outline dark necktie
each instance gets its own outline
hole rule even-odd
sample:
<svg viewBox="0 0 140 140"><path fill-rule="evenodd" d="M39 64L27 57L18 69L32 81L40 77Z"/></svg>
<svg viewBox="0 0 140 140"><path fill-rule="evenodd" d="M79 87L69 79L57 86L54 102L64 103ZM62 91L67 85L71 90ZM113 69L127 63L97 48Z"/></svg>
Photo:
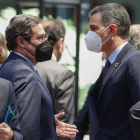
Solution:
<svg viewBox="0 0 140 140"><path fill-rule="evenodd" d="M106 75L109 70L109 69L111 65L111 64L108 59L107 59L103 72L103 77L104 79Z"/></svg>

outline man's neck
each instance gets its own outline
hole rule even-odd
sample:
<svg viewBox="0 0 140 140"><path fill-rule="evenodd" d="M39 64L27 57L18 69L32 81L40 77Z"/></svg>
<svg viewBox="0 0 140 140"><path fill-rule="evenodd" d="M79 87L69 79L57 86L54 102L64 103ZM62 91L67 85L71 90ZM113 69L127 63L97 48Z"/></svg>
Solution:
<svg viewBox="0 0 140 140"><path fill-rule="evenodd" d="M122 39L119 37L115 38L117 39L113 39L115 40L111 43L113 44L108 45L111 46L107 48L105 52L108 58L112 52L117 48L124 43L128 41L128 39Z"/></svg>
<svg viewBox="0 0 140 140"><path fill-rule="evenodd" d="M53 54L52 53L52 57L57 63L57 59L55 55Z"/></svg>
<svg viewBox="0 0 140 140"><path fill-rule="evenodd" d="M12 50L12 52L16 52L21 54L31 61L35 66L37 63L36 59L35 58L35 57L30 54L24 49L20 50L21 49L16 49Z"/></svg>

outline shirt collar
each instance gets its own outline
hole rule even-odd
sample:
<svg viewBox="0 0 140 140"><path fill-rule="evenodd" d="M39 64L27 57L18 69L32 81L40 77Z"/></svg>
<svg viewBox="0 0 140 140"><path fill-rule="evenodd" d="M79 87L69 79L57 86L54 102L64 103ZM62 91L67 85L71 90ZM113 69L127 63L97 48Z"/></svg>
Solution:
<svg viewBox="0 0 140 140"><path fill-rule="evenodd" d="M56 57L53 53L52 55L52 58L56 61L57 61Z"/></svg>
<svg viewBox="0 0 140 140"><path fill-rule="evenodd" d="M17 52L12 52L20 56L26 60L35 70L37 70L34 64L27 58L23 55Z"/></svg>
<svg viewBox="0 0 140 140"><path fill-rule="evenodd" d="M123 48L128 42L125 42L122 44L113 51L108 58L109 62L112 64L115 60L120 52Z"/></svg>

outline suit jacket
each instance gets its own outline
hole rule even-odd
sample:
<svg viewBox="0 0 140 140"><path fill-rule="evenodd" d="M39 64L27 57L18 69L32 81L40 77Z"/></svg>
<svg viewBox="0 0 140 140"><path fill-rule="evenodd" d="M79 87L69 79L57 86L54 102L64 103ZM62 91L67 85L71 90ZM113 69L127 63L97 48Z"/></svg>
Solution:
<svg viewBox="0 0 140 140"><path fill-rule="evenodd" d="M64 111L65 112L65 116L59 119L60 120L66 123L73 124L74 120L74 74L64 66L59 64L52 58L52 60L39 63L36 66L39 73L45 84L49 90L52 96L54 103L54 114L57 114ZM61 140L65 139L69 139L67 138L61 138Z"/></svg>
<svg viewBox="0 0 140 140"><path fill-rule="evenodd" d="M134 139L134 134L129 118L129 110L134 104L140 100L140 93L139 95L140 87L140 52L132 48L131 44L127 43L118 55L115 61L111 66L105 78L103 80L103 73L102 71L98 79L94 85L91 90L90 97L90 119L95 120L91 122L92 130L91 128L92 134L92 140L130 140Z"/></svg>
<svg viewBox="0 0 140 140"><path fill-rule="evenodd" d="M53 111L53 106L52 99L48 90L44 84L42 80L38 74L34 69L26 60L14 53L11 53L8 58L9 59L6 59L1 67L0 72L0 77L2 77L11 81L13 85L16 94L18 106L20 123L22 132L23 132L24 140L55 140L57 139L55 129L55 121Z"/></svg>
<svg viewBox="0 0 140 140"><path fill-rule="evenodd" d="M135 136L137 140L140 140L140 101L133 106L132 107L129 112L131 122L133 129L135 133Z"/></svg>
<svg viewBox="0 0 140 140"><path fill-rule="evenodd" d="M10 82L4 79L0 78L0 123L4 122L6 115L9 105L10 105L11 108L14 114L14 117L10 125L10 126L14 133L14 140L23 140L23 136L20 130L19 115L17 109L16 99L13 88Z"/></svg>

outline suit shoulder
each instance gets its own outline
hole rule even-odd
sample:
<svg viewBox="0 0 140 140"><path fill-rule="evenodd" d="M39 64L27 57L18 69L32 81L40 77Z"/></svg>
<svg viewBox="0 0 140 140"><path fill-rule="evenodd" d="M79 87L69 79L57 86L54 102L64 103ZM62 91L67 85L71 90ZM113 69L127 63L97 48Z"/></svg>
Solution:
<svg viewBox="0 0 140 140"><path fill-rule="evenodd" d="M12 61L5 62L3 66L2 64L1 70L6 69L10 71L12 70L17 71L20 69L26 69L24 68L29 69L29 67L25 64L24 63L17 60L10 60Z"/></svg>
<svg viewBox="0 0 140 140"><path fill-rule="evenodd" d="M140 52L137 50L133 48L130 48L128 52L128 56L131 57L138 55L140 55Z"/></svg>
<svg viewBox="0 0 140 140"><path fill-rule="evenodd" d="M55 74L56 73L68 73L73 74L73 72L67 68L67 67L63 65L58 63L58 62L52 60L43 62L37 64L36 66L39 71L46 71L47 74L50 70L50 72Z"/></svg>
<svg viewBox="0 0 140 140"><path fill-rule="evenodd" d="M140 64L140 52L137 50L133 48L132 49L128 51L127 55L124 60L124 62L128 63L127 64L127 69L130 69L139 70Z"/></svg>
<svg viewBox="0 0 140 140"><path fill-rule="evenodd" d="M30 77L32 73L33 74L32 70L25 64L24 63L17 60L12 60L8 62L3 65L0 70L0 77L5 78L3 79L7 79L11 81L12 77L16 76L16 77L20 76L22 77L26 77L30 75Z"/></svg>

